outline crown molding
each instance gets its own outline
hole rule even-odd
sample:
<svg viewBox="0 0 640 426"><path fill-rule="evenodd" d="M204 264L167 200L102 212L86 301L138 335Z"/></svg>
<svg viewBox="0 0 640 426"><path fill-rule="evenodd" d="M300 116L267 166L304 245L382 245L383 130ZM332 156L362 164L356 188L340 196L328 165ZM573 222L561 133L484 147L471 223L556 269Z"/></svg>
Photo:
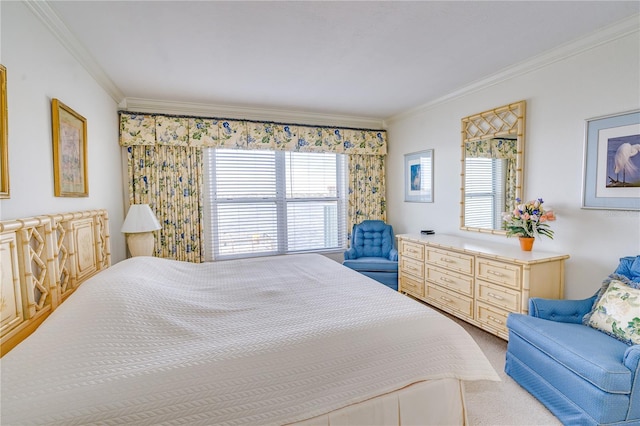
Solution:
<svg viewBox="0 0 640 426"><path fill-rule="evenodd" d="M395 121L407 118L466 95L479 91L508 80L531 72L569 58L631 34L640 32L640 14L635 14L630 17L608 26L582 38L565 43L553 49L504 69L499 72L460 88L441 97L424 104L388 118L383 121L385 127Z"/></svg>
<svg viewBox="0 0 640 426"><path fill-rule="evenodd" d="M149 113L160 113L180 115L187 115L263 121L284 122L324 126L338 126L373 129L381 129L384 121L375 118L340 115L325 114L282 109L246 107L216 104L206 104L135 98L130 97L123 100L119 105L120 109L136 112Z"/></svg>
<svg viewBox="0 0 640 426"><path fill-rule="evenodd" d="M229 118L269 121L280 121L289 122L294 120L301 123L320 125L331 125L363 128L380 129L383 123L382 119L353 116L302 112L298 111L223 105L191 103L135 98L125 98L124 94L108 76L86 48L70 30L46 0L24 0L25 4L107 93L118 103L120 107L131 111L193 115L215 116Z"/></svg>
<svg viewBox="0 0 640 426"><path fill-rule="evenodd" d="M124 95L121 90L117 87L96 61L86 48L70 30L51 7L48 1L27 0L23 0L24 3L34 14L49 30L71 54L87 71L102 88L118 103L124 99Z"/></svg>
<svg viewBox="0 0 640 426"><path fill-rule="evenodd" d="M104 71L89 52L54 11L47 0L23 0L24 3L98 83L122 108L132 111L192 115L216 116L230 118L290 122L294 120L301 123L320 125L338 125L348 127L385 128L392 122L409 117L461 97L487 88L513 78L526 74L626 36L640 31L640 14L636 14L619 22L606 27L580 39L569 42L527 60L506 68L499 72L460 88L439 98L383 120L374 118L304 112L288 110L179 102L126 97Z"/></svg>
<svg viewBox="0 0 640 426"><path fill-rule="evenodd" d="M283 121L288 122L294 120L308 124L323 125L338 125L348 127L360 127L378 129L382 127L382 120L375 118L302 112L298 111L223 105L190 103L125 97L121 90L117 87L93 57L52 8L48 1L24 0L25 4L107 93L123 108L133 111L190 115L197 115L216 116L228 118L249 119L268 121Z"/></svg>

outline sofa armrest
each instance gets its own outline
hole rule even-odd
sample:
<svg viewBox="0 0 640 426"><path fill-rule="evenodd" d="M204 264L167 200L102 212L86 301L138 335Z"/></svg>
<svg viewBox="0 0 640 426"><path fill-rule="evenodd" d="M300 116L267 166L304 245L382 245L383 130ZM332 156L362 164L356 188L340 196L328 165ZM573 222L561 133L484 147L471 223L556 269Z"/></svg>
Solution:
<svg viewBox="0 0 640 426"><path fill-rule="evenodd" d="M357 258L357 254L355 249L354 248L350 248L344 252L344 260L348 260L355 259Z"/></svg>
<svg viewBox="0 0 640 426"><path fill-rule="evenodd" d="M625 366L633 372L637 372L640 367L640 344L636 344L629 347L625 352L623 360Z"/></svg>
<svg viewBox="0 0 640 426"><path fill-rule="evenodd" d="M392 248L389 253L388 258L391 261L398 261L398 253L397 249L393 248Z"/></svg>
<svg viewBox="0 0 640 426"><path fill-rule="evenodd" d="M624 364L632 373L632 382L631 386L632 392L630 396L630 400L631 402L628 414L628 418L636 419L640 418L640 345L636 344L628 348L625 352L623 359Z"/></svg>
<svg viewBox="0 0 640 426"><path fill-rule="evenodd" d="M581 300L561 300L537 298L535 297L529 299L529 315L540 318L558 322L573 323L582 323L583 316L590 311L595 301L596 297L595 295L590 298Z"/></svg>

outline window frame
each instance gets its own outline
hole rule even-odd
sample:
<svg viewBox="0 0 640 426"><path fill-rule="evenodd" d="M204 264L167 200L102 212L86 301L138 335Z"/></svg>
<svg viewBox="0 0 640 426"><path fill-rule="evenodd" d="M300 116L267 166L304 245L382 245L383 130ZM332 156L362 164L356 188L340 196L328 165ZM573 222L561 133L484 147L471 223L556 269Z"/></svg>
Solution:
<svg viewBox="0 0 640 426"><path fill-rule="evenodd" d="M468 158L465 160L465 197L464 201L466 205L470 205L469 199L478 198L490 199L491 203L491 215L492 229L504 229L504 224L502 220L502 215L506 194L504 190L506 178L506 160L502 159L488 158L474 158ZM472 174L468 172L467 167L476 162L485 162L489 163L489 176L483 176L487 181L491 183L491 189L488 191L481 191L473 192L468 189L473 187L466 179ZM468 223L469 211L465 217L465 227L486 228L478 223ZM478 177L478 170L476 167L474 175ZM476 215L469 215L473 218Z"/></svg>
<svg viewBox="0 0 640 426"><path fill-rule="evenodd" d="M347 217L348 191L347 160L346 155L334 153L302 153L306 154L319 154L331 155L335 157L336 189L335 197L289 197L286 185L287 162L286 155L294 156L298 152L270 150L274 155L275 183L275 197L229 197L216 199L216 189L215 154L220 151L230 152L239 150L220 148L206 148L204 154L203 185L204 189L203 202L205 256L205 261L223 260L241 258L300 253L333 253L345 251L347 244L346 221ZM218 236L219 222L217 205L238 205L251 203L256 204L274 204L276 216L276 246L275 250L256 252L245 252L233 254L220 254L220 241L214 241ZM337 212L337 246L312 249L290 250L289 245L289 236L288 207L295 204L308 203L321 203L323 202L335 203ZM243 153L262 152L266 150L242 150Z"/></svg>

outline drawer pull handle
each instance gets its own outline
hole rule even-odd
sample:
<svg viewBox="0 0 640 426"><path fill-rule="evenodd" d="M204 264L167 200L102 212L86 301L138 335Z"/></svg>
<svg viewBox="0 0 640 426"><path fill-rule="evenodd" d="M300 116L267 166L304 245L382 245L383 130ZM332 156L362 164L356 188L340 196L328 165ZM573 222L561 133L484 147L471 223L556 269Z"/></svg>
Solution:
<svg viewBox="0 0 640 426"><path fill-rule="evenodd" d="M504 300L504 298L503 297L492 293L488 293L488 296L498 300Z"/></svg>
<svg viewBox="0 0 640 426"><path fill-rule="evenodd" d="M500 272L491 270L488 270L487 273L490 274L495 275L501 277L504 275Z"/></svg>
<svg viewBox="0 0 640 426"><path fill-rule="evenodd" d="M441 256L440 260L446 263L454 263L455 261L448 258L442 257Z"/></svg>
<svg viewBox="0 0 640 426"><path fill-rule="evenodd" d="M440 299L445 300L443 301L451 303L452 301L452 300L447 298L443 296L440 296Z"/></svg>
<svg viewBox="0 0 640 426"><path fill-rule="evenodd" d="M490 320L497 323L502 325L503 323L504 322L490 315L488 317L489 321Z"/></svg>
<svg viewBox="0 0 640 426"><path fill-rule="evenodd" d="M440 280L448 283L454 282L453 281L445 277L440 277Z"/></svg>

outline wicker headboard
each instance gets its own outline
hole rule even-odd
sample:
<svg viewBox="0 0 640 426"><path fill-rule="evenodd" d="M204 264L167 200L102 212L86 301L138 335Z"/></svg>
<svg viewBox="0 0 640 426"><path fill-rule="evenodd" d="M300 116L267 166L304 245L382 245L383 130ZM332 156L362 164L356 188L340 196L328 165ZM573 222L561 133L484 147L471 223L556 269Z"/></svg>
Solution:
<svg viewBox="0 0 640 426"><path fill-rule="evenodd" d="M44 320L53 311L88 278L100 271L109 267L111 263L109 235L108 214L106 210L90 210L63 214L46 215L0 222L0 356L4 355L33 332Z"/></svg>

